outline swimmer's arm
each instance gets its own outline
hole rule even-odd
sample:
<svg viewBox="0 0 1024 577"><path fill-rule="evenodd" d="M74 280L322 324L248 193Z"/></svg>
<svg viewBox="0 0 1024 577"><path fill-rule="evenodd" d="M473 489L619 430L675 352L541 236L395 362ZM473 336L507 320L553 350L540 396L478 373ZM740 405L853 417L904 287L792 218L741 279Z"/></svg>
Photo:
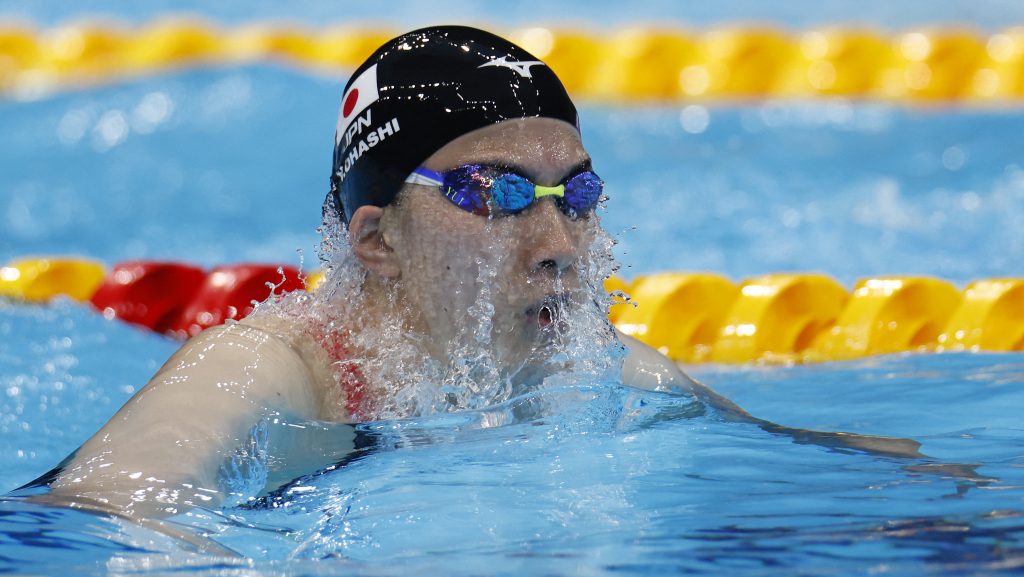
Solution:
<svg viewBox="0 0 1024 577"><path fill-rule="evenodd" d="M226 499L221 467L230 466L231 458L252 445L252 429L262 418L283 415L301 419L314 419L317 415L314 375L303 356L283 338L265 330L241 324L212 328L189 341L160 369L150 382L121 408L109 422L77 451L72 460L51 485L50 500L65 500L68 505L102 509L134 517L166 516L194 506L217 507Z"/></svg>
<svg viewBox="0 0 1024 577"><path fill-rule="evenodd" d="M622 368L621 379L624 384L635 388L663 392L679 392L692 394L702 401L721 411L727 416L733 416L740 420L751 420L755 418L733 402L686 374L674 362L652 347L632 337L616 331L619 339L626 346L627 355Z"/></svg>
<svg viewBox="0 0 1024 577"><path fill-rule="evenodd" d="M665 392L687 392L714 409L725 419L754 424L766 432L788 436L796 443L817 445L832 448L852 449L882 455L912 458L924 457L919 451L920 443L911 439L865 435L841 432L826 432L788 427L755 417L730 400L687 375L672 361L653 348L619 331L618 336L627 349L627 357L624 363L621 380L625 384L637 388Z"/></svg>
<svg viewBox="0 0 1024 577"><path fill-rule="evenodd" d="M673 362L658 351L646 344L617 330L617 336L627 350L627 356L623 365L621 379L623 383L636 388L665 392L692 392L694 387L700 387L699 383L687 375Z"/></svg>

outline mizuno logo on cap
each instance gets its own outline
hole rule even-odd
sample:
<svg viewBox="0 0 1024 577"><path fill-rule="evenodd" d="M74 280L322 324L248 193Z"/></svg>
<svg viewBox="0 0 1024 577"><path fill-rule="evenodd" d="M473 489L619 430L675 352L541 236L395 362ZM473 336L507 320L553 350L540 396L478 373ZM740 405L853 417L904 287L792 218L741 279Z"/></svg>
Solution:
<svg viewBox="0 0 1024 577"><path fill-rule="evenodd" d="M521 76L527 78L533 78L529 68L535 65L545 65L540 61L508 61L506 56L502 56L481 65L477 68L492 66L505 67L515 71Z"/></svg>

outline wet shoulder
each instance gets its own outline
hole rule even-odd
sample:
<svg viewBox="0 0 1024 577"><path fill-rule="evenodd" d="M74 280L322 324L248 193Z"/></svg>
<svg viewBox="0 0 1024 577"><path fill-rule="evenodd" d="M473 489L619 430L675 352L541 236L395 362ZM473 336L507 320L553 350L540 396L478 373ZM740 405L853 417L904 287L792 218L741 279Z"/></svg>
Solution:
<svg viewBox="0 0 1024 577"><path fill-rule="evenodd" d="M697 385L695 381L681 370L673 361L651 347L627 335L618 332L619 339L626 347L628 353L623 365L622 376L622 382L630 386L643 389L667 392L692 392Z"/></svg>

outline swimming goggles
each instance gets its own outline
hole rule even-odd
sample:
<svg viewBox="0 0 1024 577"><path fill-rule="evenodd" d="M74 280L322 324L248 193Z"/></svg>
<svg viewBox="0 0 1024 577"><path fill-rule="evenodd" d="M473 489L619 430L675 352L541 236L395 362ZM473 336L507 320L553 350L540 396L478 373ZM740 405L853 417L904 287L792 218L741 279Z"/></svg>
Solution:
<svg viewBox="0 0 1024 577"><path fill-rule="evenodd" d="M569 217L575 219L586 215L597 206L603 190L603 182L592 170L584 170L571 176L558 185L551 187L538 185L511 169L488 165L469 164L439 173L423 167L417 168L404 182L438 187L443 195L454 204L465 211L484 216L502 216L515 214L524 210L537 200L547 196L553 196L559 209Z"/></svg>

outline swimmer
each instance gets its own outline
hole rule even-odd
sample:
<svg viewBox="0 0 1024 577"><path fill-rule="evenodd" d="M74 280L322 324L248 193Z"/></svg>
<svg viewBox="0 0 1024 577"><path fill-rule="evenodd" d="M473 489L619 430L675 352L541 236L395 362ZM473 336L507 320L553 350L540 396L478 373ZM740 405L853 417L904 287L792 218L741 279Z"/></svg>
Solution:
<svg viewBox="0 0 1024 577"><path fill-rule="evenodd" d="M327 281L312 295L294 295L239 322L212 328L191 339L92 437L47 478L46 502L105 511L140 520L170 516L197 506L213 508L232 503L238 478L262 479L257 492L346 457L356 444L352 427L314 428L268 449L259 432L268 421L348 423L488 406L567 370L615 371L622 383L637 388L693 394L728 418L754 423L800 441L856 447L891 454L916 456L916 442L793 430L756 419L691 378L656 350L612 330L599 280L611 273L610 243L596 216L604 186L583 143L576 109L556 75L540 60L508 41L472 27L442 26L414 31L387 42L353 73L343 94L336 128L331 188L324 205ZM263 476L236 474L270 451L275 455ZM600 351L583 362L572 355L581 349Z"/></svg>

